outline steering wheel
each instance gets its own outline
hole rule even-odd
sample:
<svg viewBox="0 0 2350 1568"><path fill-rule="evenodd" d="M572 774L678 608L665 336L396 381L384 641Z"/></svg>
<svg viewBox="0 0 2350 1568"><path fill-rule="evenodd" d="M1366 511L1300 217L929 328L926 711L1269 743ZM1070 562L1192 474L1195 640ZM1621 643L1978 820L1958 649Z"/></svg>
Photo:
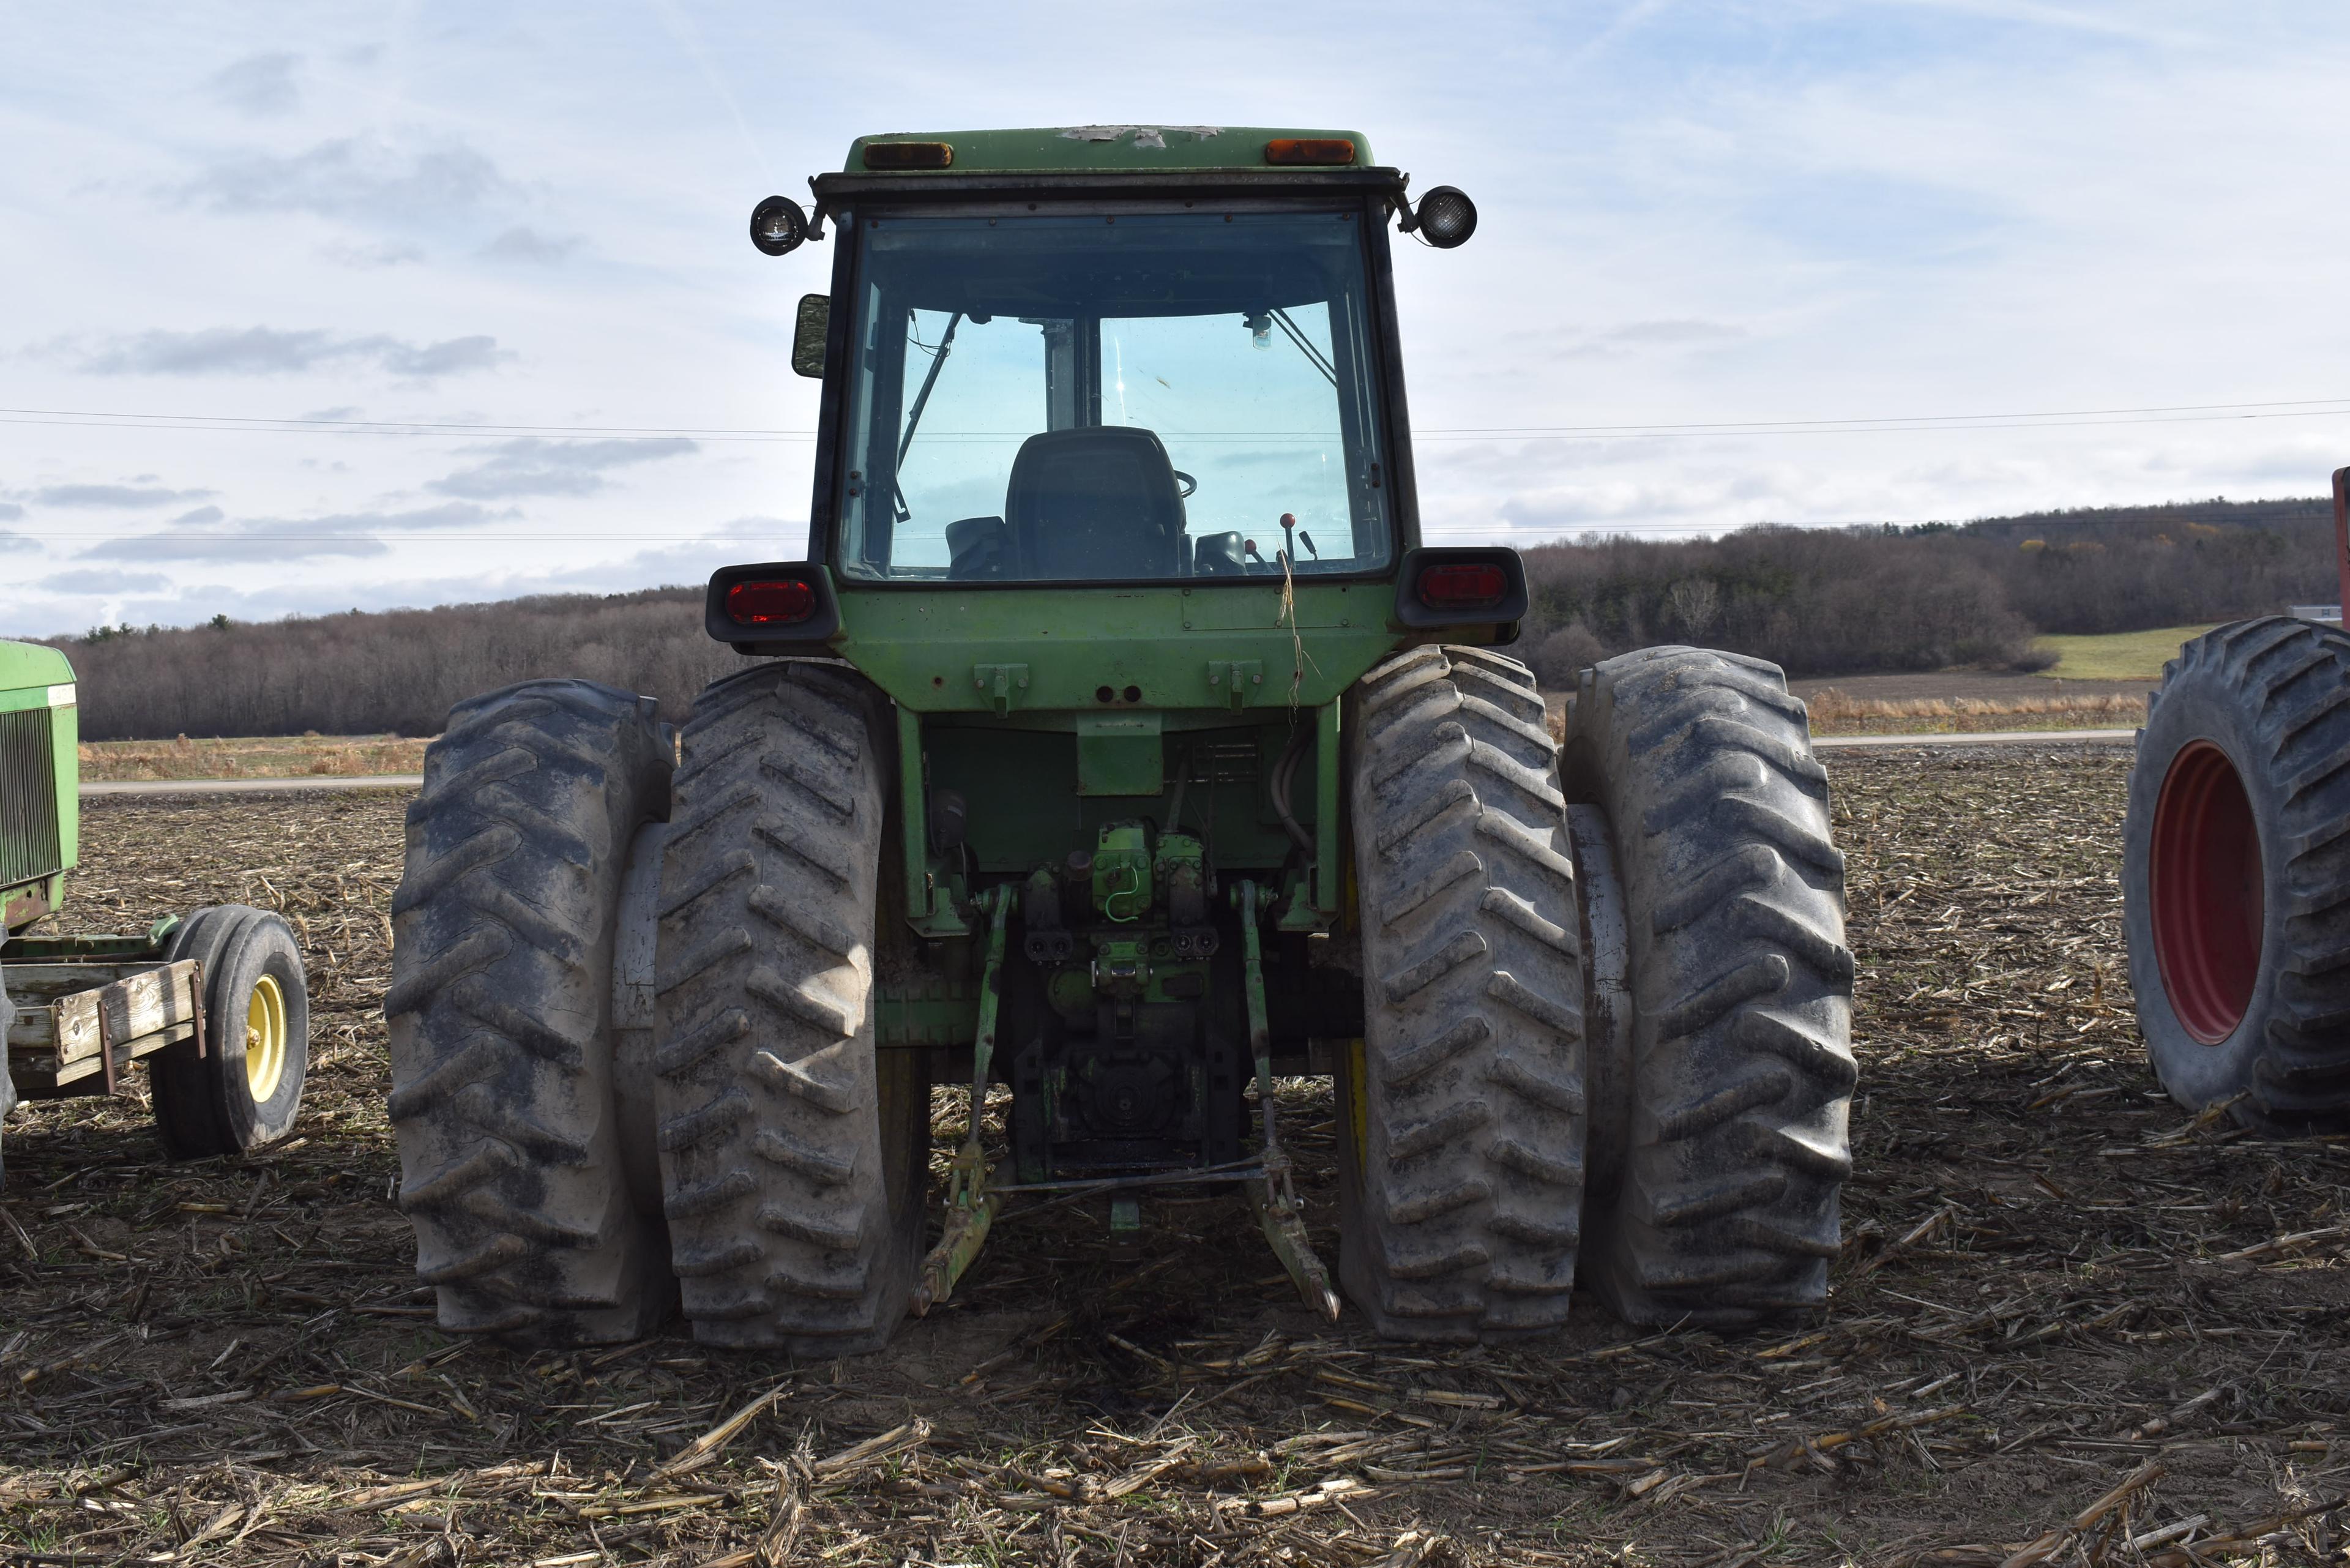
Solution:
<svg viewBox="0 0 2350 1568"><path fill-rule="evenodd" d="M1179 483L1179 498L1188 499L1197 492L1198 483L1193 476L1182 471L1171 471L1175 478Z"/></svg>

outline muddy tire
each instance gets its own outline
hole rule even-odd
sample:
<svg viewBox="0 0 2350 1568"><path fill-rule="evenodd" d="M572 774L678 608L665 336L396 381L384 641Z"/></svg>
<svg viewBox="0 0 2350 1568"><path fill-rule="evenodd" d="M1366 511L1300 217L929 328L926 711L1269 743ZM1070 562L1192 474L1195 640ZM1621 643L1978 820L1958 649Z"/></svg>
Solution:
<svg viewBox="0 0 2350 1568"><path fill-rule="evenodd" d="M170 1158L189 1159L244 1152L284 1138L298 1116L307 1067L308 1013L304 964L294 934L282 917L244 905L196 909L174 928L164 955L168 961L193 959L200 963L205 1040L200 1054L195 1040L175 1043L148 1058L156 1128Z"/></svg>
<svg viewBox="0 0 2350 1568"><path fill-rule="evenodd" d="M1594 1099L1594 1168L1583 1278L1627 1323L1733 1324L1825 1302L1828 1264L1839 1249L1839 1189L1850 1168L1846 1122L1856 1071L1848 1039L1853 960L1843 940L1843 859L1831 842L1825 774L1812 755L1805 712L1775 665L1690 648L1658 648L1621 656L1584 672L1563 755L1568 798L1604 813L1619 887L1586 895L1620 900L1629 1025L1592 1049L1621 1054L1593 1075L1609 1089Z"/></svg>
<svg viewBox="0 0 2350 1568"><path fill-rule="evenodd" d="M2181 1105L2197 1109L2225 1100L2246 1126L2277 1134L2350 1127L2350 639L2338 629L2277 617L2225 626L2186 644L2150 701L2131 774L2125 829L2124 899L2129 971L2141 1030L2160 1083Z"/></svg>
<svg viewBox="0 0 2350 1568"><path fill-rule="evenodd" d="M629 847L641 825L667 815L671 751L648 699L582 680L536 680L460 703L426 754L423 786L408 812L405 873L392 901L395 951L385 1005L394 1079L389 1106L401 1162L400 1204L417 1231L419 1279L438 1290L440 1327L452 1333L494 1333L520 1345L625 1343L656 1328L670 1303L666 1240L632 1201L624 1157L623 1109L614 1092L613 970L619 894Z"/></svg>
<svg viewBox="0 0 2350 1568"><path fill-rule="evenodd" d="M1417 1340L1501 1339L1555 1328L1567 1315L1580 1231L1585 1107L1576 907L1553 744L1533 675L1517 662L1482 649L1418 648L1367 674L1347 700L1355 863L1364 958L1366 1032L1361 1053L1342 1064L1340 1282L1382 1334Z"/></svg>
<svg viewBox="0 0 2350 1568"><path fill-rule="evenodd" d="M878 1052L870 995L893 731L885 702L855 673L829 662L780 659L712 684L686 728L660 885L655 1087L662 1181L684 1307L704 1344L780 1347L798 1355L843 1355L881 1347L905 1317L921 1255L929 1144L927 1081L920 1052Z"/></svg>

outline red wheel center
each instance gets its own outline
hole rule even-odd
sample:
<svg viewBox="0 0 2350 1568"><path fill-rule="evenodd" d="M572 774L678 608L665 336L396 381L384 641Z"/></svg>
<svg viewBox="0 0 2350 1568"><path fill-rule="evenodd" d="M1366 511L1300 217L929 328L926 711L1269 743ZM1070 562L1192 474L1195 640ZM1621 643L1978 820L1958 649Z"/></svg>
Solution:
<svg viewBox="0 0 2350 1568"><path fill-rule="evenodd" d="M2232 763L2218 746L2199 740L2176 754L2162 785L2155 814L2148 870L2154 944L2161 979L2175 1015L2189 1035L2203 1044L2217 1044L2232 1033L2244 1017L2259 971L2264 919L2264 889L2256 824L2243 784Z"/></svg>

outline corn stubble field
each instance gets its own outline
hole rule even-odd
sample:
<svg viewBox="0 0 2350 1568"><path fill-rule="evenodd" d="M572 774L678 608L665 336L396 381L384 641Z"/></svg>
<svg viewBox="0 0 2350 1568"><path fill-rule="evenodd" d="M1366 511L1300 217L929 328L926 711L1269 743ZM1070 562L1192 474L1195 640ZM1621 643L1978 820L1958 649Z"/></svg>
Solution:
<svg viewBox="0 0 2350 1568"><path fill-rule="evenodd" d="M2116 877L2124 750L1841 755L1830 762L1858 959L1856 1162L1829 1312L1749 1334L1628 1331L1585 1301L1562 1341L1485 1351L1393 1345L1300 1310L1235 1199L1146 1200L1147 1233L1121 1241L1082 1205L1005 1219L959 1299L903 1334L894 1355L829 1366L701 1351L685 1334L596 1352L522 1354L439 1335L397 1210L380 1017L403 802L392 795L91 803L72 924L126 930L205 899L282 909L302 931L316 992L314 1080L299 1138L259 1158L176 1168L161 1163L137 1102L52 1104L11 1123L0 1265L0 1560L21 1563L864 1564L1921 1563L2341 1563L2350 1457L2350 1140L2259 1144L2158 1096L2137 1044L2122 958ZM1336 1253L1327 1083L1285 1083L1321 1245ZM939 1097L938 1168L959 1135L960 1107Z"/></svg>

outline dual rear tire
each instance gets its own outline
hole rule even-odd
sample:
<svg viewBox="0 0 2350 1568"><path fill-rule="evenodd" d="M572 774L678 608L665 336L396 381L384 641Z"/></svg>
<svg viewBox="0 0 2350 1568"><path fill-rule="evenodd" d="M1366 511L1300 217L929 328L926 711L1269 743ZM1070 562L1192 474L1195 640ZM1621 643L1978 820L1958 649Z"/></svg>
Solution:
<svg viewBox="0 0 2350 1568"><path fill-rule="evenodd" d="M1586 670L1562 753L1554 754L1532 673L1486 649L1420 648L1367 675L1353 701L1355 861L1366 972L1366 1040L1341 1071L1341 1282L1382 1333L1414 1339L1502 1339L1556 1326L1580 1282L1627 1322L1735 1324L1822 1303L1839 1239L1838 1193L1848 1168L1851 954L1843 944L1843 861L1830 842L1825 775L1810 753L1805 713L1773 665L1702 650L1653 648Z"/></svg>
<svg viewBox="0 0 2350 1568"><path fill-rule="evenodd" d="M389 1106L403 1161L402 1204L418 1233L420 1278L438 1290L440 1326L538 1345L606 1344L645 1335L681 1303L703 1342L833 1355L879 1347L901 1320L920 1255L928 1152L928 1082L920 1053L874 1051L870 1001L887 774L869 689L835 664L782 659L709 688L681 737L654 722L650 700L579 680L531 681L461 704L427 755L425 784L410 813L407 870L394 899L394 965L386 1002L395 1079Z"/></svg>
<svg viewBox="0 0 2350 1568"><path fill-rule="evenodd" d="M640 699L580 681L535 681L463 704L428 756L394 914L391 1104L423 1280L438 1287L442 1326L553 1345L635 1338L679 1303L704 1342L833 1355L879 1348L901 1321L920 1260L929 1144L927 1076L919 1053L876 1050L871 992L888 861L889 726L869 686L829 660L777 660L712 686L675 748ZM1490 649L1419 648L1372 670L1347 700L1355 863L1366 971L1366 1039L1341 1068L1341 1282L1380 1333L1419 1340L1508 1339L1556 1328L1581 1282L1633 1323L1735 1323L1824 1300L1853 1081L1840 871L1802 712L1773 666L1686 649L1648 649L1587 671L1562 763L1530 671ZM658 920L650 956L626 933Z"/></svg>
<svg viewBox="0 0 2350 1568"><path fill-rule="evenodd" d="M930 1146L927 1057L916 1050L876 1050L873 992L878 919L889 867L883 830L890 774L880 738L893 735L873 690L844 666L788 659L756 666L705 690L685 731L660 883L654 1090L662 1188L683 1306L702 1343L781 1348L798 1355L840 1355L879 1348L903 1319L921 1258Z"/></svg>

